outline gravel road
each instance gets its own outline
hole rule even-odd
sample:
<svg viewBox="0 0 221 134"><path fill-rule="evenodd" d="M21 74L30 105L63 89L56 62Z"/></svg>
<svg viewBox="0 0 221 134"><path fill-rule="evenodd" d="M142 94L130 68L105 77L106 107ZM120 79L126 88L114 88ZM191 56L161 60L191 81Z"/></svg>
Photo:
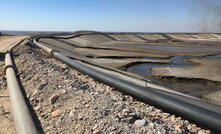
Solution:
<svg viewBox="0 0 221 134"><path fill-rule="evenodd" d="M36 48L30 44L20 45L14 49L15 61L18 71L19 77L25 90L27 99L31 104L30 108L33 109L36 114L38 127L47 134L56 134L60 133L64 134L75 133L94 133L92 134L107 133L117 134L126 133L185 133L197 133L201 134L206 133L208 134L212 132L206 128L202 128L182 118L165 112L152 106L139 101L128 95L123 94L114 88L101 83L92 78L77 71L57 60L51 57L40 49Z"/></svg>

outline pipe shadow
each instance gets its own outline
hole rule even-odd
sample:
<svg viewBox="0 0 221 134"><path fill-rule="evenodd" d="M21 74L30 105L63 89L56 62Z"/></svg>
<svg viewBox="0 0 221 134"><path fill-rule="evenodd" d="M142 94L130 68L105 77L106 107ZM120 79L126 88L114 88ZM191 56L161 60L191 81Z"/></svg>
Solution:
<svg viewBox="0 0 221 134"><path fill-rule="evenodd" d="M5 55L5 53L0 52L0 61L4 61Z"/></svg>

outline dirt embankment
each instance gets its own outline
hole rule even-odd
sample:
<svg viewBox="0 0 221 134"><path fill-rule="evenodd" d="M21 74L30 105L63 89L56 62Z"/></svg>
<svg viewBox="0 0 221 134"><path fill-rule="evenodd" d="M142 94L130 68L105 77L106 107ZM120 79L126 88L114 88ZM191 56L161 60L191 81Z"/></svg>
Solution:
<svg viewBox="0 0 221 134"><path fill-rule="evenodd" d="M11 111L10 100L8 94L7 86L6 82L6 78L4 74L4 59L5 51L7 51L9 47L19 40L23 38L23 36L0 36L0 122L1 120L0 127L0 134L14 134L15 132L14 128L13 119Z"/></svg>
<svg viewBox="0 0 221 134"><path fill-rule="evenodd" d="M7 51L9 47L21 39L22 39L26 36L0 36L0 44L1 48L0 46L0 52L4 53L5 52Z"/></svg>
<svg viewBox="0 0 221 134"><path fill-rule="evenodd" d="M206 130L196 126L188 121L174 115L171 115L160 110L154 107L136 100L132 97L119 92L114 88L101 83L79 72L49 56L42 51L29 44L16 47L13 54L17 55L15 62L19 72L21 80L32 109L33 109L36 114L36 121L39 122L38 127L48 134L59 133L92 133L96 134L101 133L174 133L195 133L199 132L204 133L210 133L210 130Z"/></svg>

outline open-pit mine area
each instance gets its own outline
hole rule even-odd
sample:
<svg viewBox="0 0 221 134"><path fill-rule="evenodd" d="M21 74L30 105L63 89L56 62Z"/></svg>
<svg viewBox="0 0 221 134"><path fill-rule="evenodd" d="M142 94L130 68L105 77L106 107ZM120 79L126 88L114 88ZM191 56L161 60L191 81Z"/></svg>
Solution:
<svg viewBox="0 0 221 134"><path fill-rule="evenodd" d="M217 104L221 104L221 43L221 34L198 34L172 33L174 34L158 33L147 34L141 33L98 33L96 34L88 34L75 37L53 38L41 38L38 42L48 47L63 53L65 55L72 58L78 59L78 58L97 65L122 71L125 73L136 77L137 75L152 82L172 89L184 93L210 101Z"/></svg>
<svg viewBox="0 0 221 134"><path fill-rule="evenodd" d="M105 133L119 134L124 133L203 133L208 134L221 132L221 33L122 33L79 31L79 32L63 34L42 34L31 36L13 36L14 41L6 42L0 35L0 45L7 44L1 52L1 61L0 67L2 71L0 86L0 103L3 99L0 109L5 107L6 111L0 112L0 119L4 117L4 125L0 125L0 134L10 130L10 133L21 132L29 132L30 128L35 133L45 133L49 134L58 133L68 134L69 133L92 133L94 134ZM23 96L34 125L23 129L19 129L23 124L27 123L20 114L19 110L12 109L4 104L12 102L14 108L20 101L13 100L9 100L9 96L14 94L10 85L10 80L7 69L14 69L21 92ZM13 64L3 66L4 56L9 48ZM26 38L17 44L15 42L24 38ZM16 97L10 97L10 99L16 99ZM8 89L10 94L5 93ZM8 47L14 44L13 48ZM10 122L14 120L14 125Z"/></svg>

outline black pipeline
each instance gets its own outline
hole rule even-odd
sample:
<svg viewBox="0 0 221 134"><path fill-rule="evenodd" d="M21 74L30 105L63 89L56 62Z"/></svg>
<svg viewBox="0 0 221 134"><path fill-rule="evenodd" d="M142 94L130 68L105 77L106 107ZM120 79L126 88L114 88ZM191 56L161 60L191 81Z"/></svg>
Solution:
<svg viewBox="0 0 221 134"><path fill-rule="evenodd" d="M171 93L160 91L160 92L152 88L145 88L133 83L122 79L113 75L108 74L97 70L87 66L87 65L80 62L81 61L71 59L58 52L54 51L52 54L57 58L66 63L70 65L74 68L81 72L109 85L115 87L119 90L125 93L130 94L135 97L139 99L144 101L144 102L153 104L158 107L162 108L162 109L170 111L185 118L208 127L218 132L221 132L221 114L220 107L218 106L211 106L211 109L200 106L196 101L190 98L187 98L183 99L184 97L183 96L175 95L171 95ZM209 106L210 104L211 103L202 102L203 105L203 103ZM41 48L43 48L42 45ZM213 108L216 107L218 108Z"/></svg>

